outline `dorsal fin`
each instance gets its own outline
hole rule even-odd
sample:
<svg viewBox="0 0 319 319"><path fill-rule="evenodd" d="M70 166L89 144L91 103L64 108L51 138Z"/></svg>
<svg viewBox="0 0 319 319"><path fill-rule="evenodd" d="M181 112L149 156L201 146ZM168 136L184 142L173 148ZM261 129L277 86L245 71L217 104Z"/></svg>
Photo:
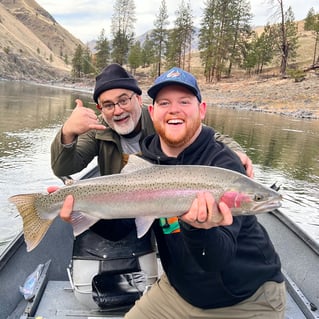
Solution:
<svg viewBox="0 0 319 319"><path fill-rule="evenodd" d="M151 166L155 165L145 160L139 156L132 154L130 155L129 155L127 163L123 168L121 171L121 173L128 173L132 172L146 168L153 167Z"/></svg>

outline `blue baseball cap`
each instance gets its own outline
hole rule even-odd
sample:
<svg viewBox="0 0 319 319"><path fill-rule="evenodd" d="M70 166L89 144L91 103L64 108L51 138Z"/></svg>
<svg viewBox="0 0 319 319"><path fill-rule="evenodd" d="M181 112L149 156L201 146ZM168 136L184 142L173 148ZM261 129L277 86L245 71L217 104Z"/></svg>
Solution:
<svg viewBox="0 0 319 319"><path fill-rule="evenodd" d="M148 94L154 101L159 91L166 86L176 84L183 86L191 91L197 98L200 103L202 101L200 90L198 86L196 78L191 74L179 68L175 67L160 75L155 81L154 84L147 92Z"/></svg>

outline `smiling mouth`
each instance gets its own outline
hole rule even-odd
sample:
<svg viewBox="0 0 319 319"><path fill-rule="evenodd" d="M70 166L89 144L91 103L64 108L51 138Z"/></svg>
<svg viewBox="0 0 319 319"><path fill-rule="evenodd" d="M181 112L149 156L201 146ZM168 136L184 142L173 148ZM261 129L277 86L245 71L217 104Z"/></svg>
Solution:
<svg viewBox="0 0 319 319"><path fill-rule="evenodd" d="M129 118L129 115L124 115L122 116L121 116L114 118L113 119L114 122L119 123L123 122Z"/></svg>
<svg viewBox="0 0 319 319"><path fill-rule="evenodd" d="M168 120L167 123L167 124L176 125L183 124L184 122L183 120L179 119L170 119L172 120Z"/></svg>

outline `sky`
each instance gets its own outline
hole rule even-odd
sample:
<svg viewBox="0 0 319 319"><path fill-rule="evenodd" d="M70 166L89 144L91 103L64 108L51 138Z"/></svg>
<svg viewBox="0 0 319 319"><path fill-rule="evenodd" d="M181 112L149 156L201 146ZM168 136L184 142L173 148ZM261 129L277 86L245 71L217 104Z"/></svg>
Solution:
<svg viewBox="0 0 319 319"><path fill-rule="evenodd" d="M68 0L64 1L58 0L36 0L36 2L52 15L59 24L60 24L72 34L84 43L97 39L103 28L108 39L110 39L110 30L111 22L115 0L110 1L100 0ZM135 35L139 36L154 27L154 22L161 4L161 0L135 0L136 12ZM251 0L251 12L253 15L252 25L257 26L261 26L272 20L274 10L271 9L270 0ZM285 10L291 5L296 20L301 20L305 18L310 8L314 8L317 14L319 11L319 0L283 0ZM199 27L199 22L202 16L205 0L197 0L191 2L194 19L194 25ZM175 18L175 13L181 1L166 1L167 11L168 11L170 24L168 27L173 27ZM273 0L275 4L278 1Z"/></svg>

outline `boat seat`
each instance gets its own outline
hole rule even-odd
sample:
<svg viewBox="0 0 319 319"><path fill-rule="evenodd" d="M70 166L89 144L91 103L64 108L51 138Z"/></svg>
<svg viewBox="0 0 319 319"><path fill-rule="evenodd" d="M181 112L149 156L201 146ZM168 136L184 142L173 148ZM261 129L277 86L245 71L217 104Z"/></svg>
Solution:
<svg viewBox="0 0 319 319"><path fill-rule="evenodd" d="M102 237L90 230L78 236L74 242L72 262L69 271L69 276L76 298L83 304L92 309L98 307L104 310L123 307L130 308L143 293L145 289L156 281L158 273L155 247L152 242L151 234L148 234L141 239L137 239L135 230L119 241L111 241Z"/></svg>
<svg viewBox="0 0 319 319"><path fill-rule="evenodd" d="M95 303L102 309L127 308L129 308L133 306L136 300L140 298L143 292L139 288L135 286L133 282L134 280L130 274L125 275L121 274L100 274L93 277L92 288L92 296Z"/></svg>

